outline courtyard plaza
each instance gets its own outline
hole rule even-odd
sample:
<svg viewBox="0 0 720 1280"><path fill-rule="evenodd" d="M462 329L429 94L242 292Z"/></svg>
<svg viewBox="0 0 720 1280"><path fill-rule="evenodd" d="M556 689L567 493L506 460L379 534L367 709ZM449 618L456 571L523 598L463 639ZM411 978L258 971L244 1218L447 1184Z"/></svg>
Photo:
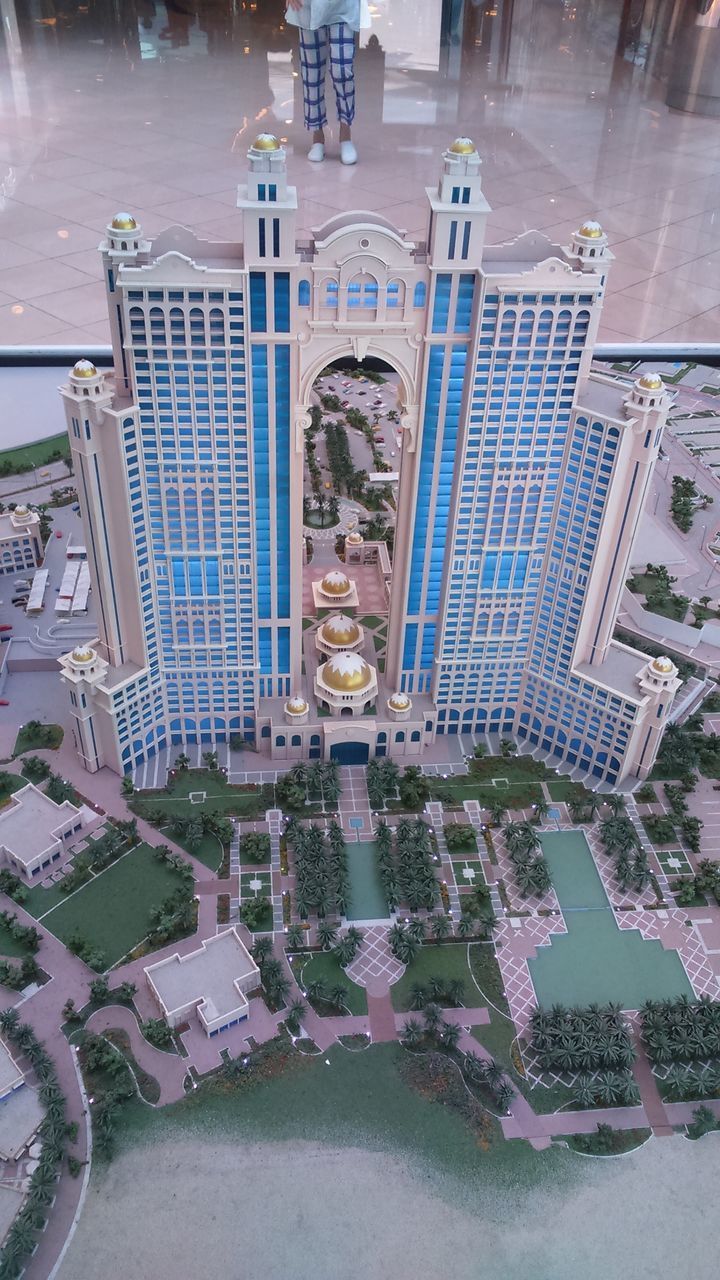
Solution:
<svg viewBox="0 0 720 1280"><path fill-rule="evenodd" d="M443 854L440 869L461 911L463 897L483 880L492 891L499 921L493 945L516 1033L521 1035L537 998L579 1000L590 994L582 985L588 973L617 971L620 931L632 931L634 952L647 946L674 965L669 991L683 990L686 981L697 996L705 991L716 998L720 953L714 908L653 910L641 902L629 911L603 864L598 846L594 850L592 903L578 902L576 868L568 866L569 879L555 873L555 891L561 914L546 916L543 902L526 904L524 915L507 911L496 895L501 862L491 860L482 832L484 813L477 801L466 800L460 812L432 800L424 813L438 835L449 820L467 821L477 835L477 849ZM90 1030L120 1027L127 1031L135 1057L161 1085L161 1104L184 1095L188 1066L201 1076L220 1067L223 1053L242 1054L250 1042L261 1043L275 1036L283 1013L272 1014L259 996L251 996L249 1020L210 1041L195 1019L179 1032L187 1058L153 1049L142 1036L137 1019L156 1016L157 1011L144 978L145 957L113 969L110 986L136 981L135 1011L111 1005L92 1014ZM400 1037L409 1015L394 1004L393 991L413 975L393 958L387 944L387 923L366 927L364 944L346 978L367 992L367 1013L323 1018L306 1003L301 1035L314 1052L324 1053L342 1037L367 1034L375 1043ZM538 1114L519 1092L501 1126L506 1136L525 1136L535 1145L546 1146L556 1133L594 1131L600 1119L622 1128L651 1123L659 1132L691 1118L692 1103L661 1103L649 1066L638 1060L641 1106ZM40 921L42 966L57 982L48 983L26 1003L24 1013L42 1035L55 1035L62 1001L73 993L79 1006L86 999L88 971ZM166 842L193 865L199 909L196 934L153 952L153 960L197 950L198 944L218 933L218 897L237 894L242 875L252 892L267 885L267 869L241 865L230 879L219 879L184 850L179 850L170 837ZM364 857L370 848L377 818L368 803L364 769L347 767L341 770L342 792L338 806L348 846ZM461 1027L460 1048L490 1056L481 1039L493 1013L468 964L463 1008L444 1010L443 1017ZM277 810L256 821L240 824L239 830L272 831L272 895L279 900L293 877L281 875L277 853L282 825ZM570 864L580 849L577 829L570 825L564 803L555 801L542 830L552 862L552 840L569 836L573 851L565 859ZM110 816L128 816L114 776L101 773L93 779L94 802ZM426 944L421 953L429 972L470 954L474 943ZM565 984L570 970L575 983L559 992L541 971L556 948L569 945L578 949L572 966L559 963L556 970ZM42 752L75 786L87 781L71 751L64 745L56 752ZM439 759L428 775L465 776L460 737L443 742L458 753L453 763ZM291 998L303 998L286 958L281 912L275 923L274 949L291 983ZM593 928L582 934L583 923L597 915L606 918L600 943ZM585 827L583 860L591 857L596 825ZM155 844L161 836L141 818L139 835ZM629 1005L636 1005L643 991L638 988L625 997ZM532 817L530 809L511 811L515 821ZM68 1214L75 1202L73 1186L65 1192ZM75 1095L74 1075L65 1073L66 1089ZM592 992L600 1000L614 993L605 987ZM251 945L253 936L238 923L239 934ZM8 992L0 1004L14 1004L18 995ZM541 784L549 797L559 784ZM96 878L110 883L112 867ZM20 920L33 920L21 907L16 909ZM655 973L649 991L659 994ZM710 1109L720 1112L720 1103L710 1101ZM587 891L587 870L580 877Z"/></svg>

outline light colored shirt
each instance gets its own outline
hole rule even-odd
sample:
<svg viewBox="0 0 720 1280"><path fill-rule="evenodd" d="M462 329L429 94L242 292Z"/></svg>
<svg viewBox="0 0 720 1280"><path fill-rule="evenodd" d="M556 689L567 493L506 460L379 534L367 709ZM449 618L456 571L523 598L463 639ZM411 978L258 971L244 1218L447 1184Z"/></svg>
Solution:
<svg viewBox="0 0 720 1280"><path fill-rule="evenodd" d="M304 0L301 9L288 8L286 15L287 22L307 30L317 30L321 27L345 22L353 31L358 31L363 27L369 26L369 13L363 0Z"/></svg>

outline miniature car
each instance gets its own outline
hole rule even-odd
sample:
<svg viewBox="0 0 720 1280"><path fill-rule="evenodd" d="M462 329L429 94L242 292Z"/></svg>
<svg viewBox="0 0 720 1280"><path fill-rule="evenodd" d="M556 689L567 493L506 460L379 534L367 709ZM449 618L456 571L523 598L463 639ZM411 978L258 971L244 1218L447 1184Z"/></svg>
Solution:
<svg viewBox="0 0 720 1280"><path fill-rule="evenodd" d="M12 630L12 624L6 624L0 624L0 632L8 632Z"/></svg>
<svg viewBox="0 0 720 1280"><path fill-rule="evenodd" d="M62 531L58 529L55 533L56 538L61 539L63 535Z"/></svg>
<svg viewBox="0 0 720 1280"><path fill-rule="evenodd" d="M0 705L4 706L8 706L10 705L9 700L5 699L0 699Z"/></svg>
<svg viewBox="0 0 720 1280"><path fill-rule="evenodd" d="M14 589L17 591L25 589L29 590L31 585L30 581L26 579L17 579L14 584Z"/></svg>
<svg viewBox="0 0 720 1280"><path fill-rule="evenodd" d="M78 503L74 503L71 508L73 512L78 513L80 512L80 507Z"/></svg>
<svg viewBox="0 0 720 1280"><path fill-rule="evenodd" d="M5 643L9 642L12 638L12 636L8 634L0 635L0 643Z"/></svg>

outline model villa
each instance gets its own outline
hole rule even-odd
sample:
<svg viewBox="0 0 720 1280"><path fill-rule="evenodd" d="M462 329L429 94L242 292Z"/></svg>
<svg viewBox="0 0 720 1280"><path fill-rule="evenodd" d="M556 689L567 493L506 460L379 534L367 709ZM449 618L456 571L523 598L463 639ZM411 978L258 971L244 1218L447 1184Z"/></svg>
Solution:
<svg viewBox="0 0 720 1280"><path fill-rule="evenodd" d="M229 928L202 943L200 948L186 955L175 954L144 968L150 989L157 1000L163 1017L174 1027L186 1022L194 1011L207 1036L212 1037L246 1019L250 1010L246 994L260 985L259 970L234 928Z"/></svg>
<svg viewBox="0 0 720 1280"><path fill-rule="evenodd" d="M29 783L12 795L8 804L0 813L0 866L7 867L31 884L44 872L70 854L70 845L77 840L79 833L93 820L97 821L97 816L85 807L78 808L68 801L57 804L33 784Z"/></svg>
<svg viewBox="0 0 720 1280"><path fill-rule="evenodd" d="M38 513L24 505L18 505L12 511L0 513L0 575L21 574L40 566L43 556L42 543L39 530L40 520Z"/></svg>
<svg viewBox="0 0 720 1280"><path fill-rule="evenodd" d="M412 242L380 213L335 214L309 241L296 240L297 193L287 182L285 151L272 135L259 135L249 152L247 180L238 190L238 242L210 243L176 227L149 243L132 214L116 214L101 245L113 340L113 374L80 359L62 389L99 620L97 640L61 659L62 678L70 694L76 747L86 768L129 772L165 747L239 737L275 759L328 759L357 764L385 754L418 758L439 734L507 733L546 753L558 767L610 784L648 776L679 684L670 660L655 661L612 639L631 553L670 403L660 376L645 373L629 390L589 369L612 255L600 224L587 220L561 245L534 231L495 247L484 242L489 207L482 190L480 157L469 138L450 144L428 198L428 242ZM392 572L350 532L345 560L320 573L307 559L303 525L304 448L315 381L328 364L346 358L379 357L399 374L401 453ZM366 574L379 575L388 617L383 670L363 623ZM313 601L313 618L303 617L303 599Z"/></svg>

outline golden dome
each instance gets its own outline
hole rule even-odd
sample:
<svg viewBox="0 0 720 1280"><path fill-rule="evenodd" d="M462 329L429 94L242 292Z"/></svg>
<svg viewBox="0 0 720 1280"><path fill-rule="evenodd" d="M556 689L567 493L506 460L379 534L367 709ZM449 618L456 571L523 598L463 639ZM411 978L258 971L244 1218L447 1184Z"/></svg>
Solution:
<svg viewBox="0 0 720 1280"><path fill-rule="evenodd" d="M346 575L338 570L332 570L325 574L321 582L320 587L321 592L328 596L343 597L349 595L352 589L350 581Z"/></svg>
<svg viewBox="0 0 720 1280"><path fill-rule="evenodd" d="M96 376L98 372L97 368L90 360L84 359L80 359L75 364L72 370L73 377L82 378L90 378Z"/></svg>
<svg viewBox="0 0 720 1280"><path fill-rule="evenodd" d="M280 143L277 137L268 133L262 133L257 136L252 145L254 150L265 151L274 151L280 149Z"/></svg>
<svg viewBox="0 0 720 1280"><path fill-rule="evenodd" d="M364 543L363 535L356 531L352 531L346 537L346 544L355 545L360 545Z"/></svg>
<svg viewBox="0 0 720 1280"><path fill-rule="evenodd" d="M405 711L409 709L411 705L411 700L404 692L396 692L388 699L388 706L395 711Z"/></svg>
<svg viewBox="0 0 720 1280"><path fill-rule="evenodd" d="M321 625L319 630L321 639L331 645L337 646L354 644L360 640L361 634L358 624L351 618L342 614L336 614L326 619Z"/></svg>
<svg viewBox="0 0 720 1280"><path fill-rule="evenodd" d="M663 386L663 382L661 376L657 373L653 372L643 374L638 380L639 386L646 390L660 390Z"/></svg>
<svg viewBox="0 0 720 1280"><path fill-rule="evenodd" d="M95 652L90 646L82 645L75 648L72 652L72 658L74 662L86 664L92 662L95 657Z"/></svg>
<svg viewBox="0 0 720 1280"><path fill-rule="evenodd" d="M580 227L577 234L583 238L590 239L594 239L602 237L604 233L602 227L597 221L591 220L586 220Z"/></svg>
<svg viewBox="0 0 720 1280"><path fill-rule="evenodd" d="M652 668L657 672L665 675L670 673L673 668L672 660L667 656L661 656L654 659L652 663Z"/></svg>
<svg viewBox="0 0 720 1280"><path fill-rule="evenodd" d="M30 514L29 508L24 504L17 504L12 513L13 516L22 520L27 518Z"/></svg>
<svg viewBox="0 0 720 1280"><path fill-rule="evenodd" d="M130 214L126 212L118 212L113 218L111 224L112 228L119 231L132 231L137 229L137 223L134 217Z"/></svg>
<svg viewBox="0 0 720 1280"><path fill-rule="evenodd" d="M449 151L454 154L465 155L472 154L477 150L474 143L469 137L457 137L449 147Z"/></svg>
<svg viewBox="0 0 720 1280"><path fill-rule="evenodd" d="M320 668L318 673L322 680L329 688L342 692L359 692L368 687L372 681L373 671L360 654L344 652L333 656Z"/></svg>
<svg viewBox="0 0 720 1280"><path fill-rule="evenodd" d="M285 710L291 714L296 715L301 715L308 711L308 704L304 698L300 695L294 695L285 703Z"/></svg>

